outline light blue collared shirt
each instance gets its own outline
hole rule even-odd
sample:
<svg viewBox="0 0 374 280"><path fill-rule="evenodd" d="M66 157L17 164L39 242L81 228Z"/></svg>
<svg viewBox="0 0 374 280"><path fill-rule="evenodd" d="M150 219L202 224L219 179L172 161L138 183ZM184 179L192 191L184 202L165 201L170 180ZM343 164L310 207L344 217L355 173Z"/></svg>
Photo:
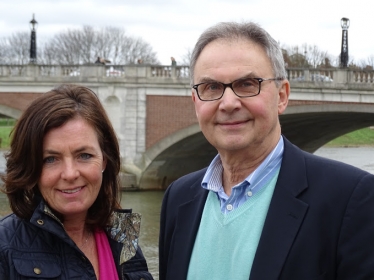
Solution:
<svg viewBox="0 0 374 280"><path fill-rule="evenodd" d="M224 191L222 181L223 168L220 156L219 154L215 157L209 166L205 174L201 184L203 188L212 191L216 193L220 201L221 209L221 213L227 213L237 208L262 188L274 175L280 168L283 156L284 144L283 137L281 136L276 147L272 151L258 167L242 182L236 185L232 189L230 197Z"/></svg>

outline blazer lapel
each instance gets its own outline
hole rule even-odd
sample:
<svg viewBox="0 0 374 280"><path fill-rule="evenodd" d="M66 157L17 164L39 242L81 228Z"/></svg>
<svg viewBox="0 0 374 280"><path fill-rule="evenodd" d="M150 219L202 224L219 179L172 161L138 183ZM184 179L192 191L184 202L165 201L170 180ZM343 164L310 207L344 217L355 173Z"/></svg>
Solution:
<svg viewBox="0 0 374 280"><path fill-rule="evenodd" d="M198 187L198 191L190 191L197 194L189 201L179 207L174 235L172 255L178 255L178 258L171 258L172 260L169 267L170 273L174 279L186 279L190 260L195 240L200 223L201 218L208 192L207 190L202 189L200 185ZM174 259L178 259L178 263L174 263Z"/></svg>
<svg viewBox="0 0 374 280"><path fill-rule="evenodd" d="M251 272L250 279L268 279L266 280L278 279L287 256L301 225L308 208L307 204L296 197L307 187L307 183L304 159L301 151L285 139L285 147L282 164L273 196L266 219L254 260Z"/></svg>

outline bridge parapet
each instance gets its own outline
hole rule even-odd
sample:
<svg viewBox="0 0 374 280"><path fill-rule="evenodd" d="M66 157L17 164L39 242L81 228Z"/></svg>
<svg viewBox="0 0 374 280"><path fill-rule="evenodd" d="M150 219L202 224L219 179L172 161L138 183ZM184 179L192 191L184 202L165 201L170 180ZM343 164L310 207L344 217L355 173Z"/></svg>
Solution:
<svg viewBox="0 0 374 280"><path fill-rule="evenodd" d="M9 79L16 81L20 79L25 79L29 81L34 79L39 81L53 79L67 81L82 81L86 80L102 82L109 81L128 82L134 79L143 83L169 83L173 80L183 80L187 84L190 72L188 66L143 65L101 65L94 64L90 65L0 65L0 80ZM287 77L291 82L318 83L324 83L334 85L352 84L370 85L374 85L374 71L362 70L356 70L333 68L324 69L302 68L287 68Z"/></svg>
<svg viewBox="0 0 374 280"><path fill-rule="evenodd" d="M287 73L288 79L293 82L316 82L318 83L323 82L330 83L335 85L340 84L359 84L374 85L374 70L355 70L334 68L324 69L297 68L288 68Z"/></svg>
<svg viewBox="0 0 374 280"><path fill-rule="evenodd" d="M154 84L154 78L167 80L172 79L189 79L189 66L174 66L152 65L98 65L94 64L92 65L0 65L0 78L10 78L15 79L36 78L41 81L44 78L55 78L72 79L87 78L108 79L119 80L129 78L140 78L151 79Z"/></svg>
<svg viewBox="0 0 374 280"><path fill-rule="evenodd" d="M374 82L374 71L369 71L359 70L355 70L357 71L353 71L352 80L352 82L357 83L368 84L366 83L373 84Z"/></svg>
<svg viewBox="0 0 374 280"><path fill-rule="evenodd" d="M89 79L92 81L129 81L136 79L141 82L160 83L170 83L171 80L182 80L187 84L189 77L189 66L142 65L101 65L94 64L90 65L0 65L0 80L6 79L10 78L15 81L19 79L26 80L34 79L40 81L47 79L52 79L68 81L76 81ZM295 82L318 83L324 83L336 85L349 84L353 84L374 85L374 70L355 70L335 68L322 69L302 68L287 68L287 76L290 81Z"/></svg>

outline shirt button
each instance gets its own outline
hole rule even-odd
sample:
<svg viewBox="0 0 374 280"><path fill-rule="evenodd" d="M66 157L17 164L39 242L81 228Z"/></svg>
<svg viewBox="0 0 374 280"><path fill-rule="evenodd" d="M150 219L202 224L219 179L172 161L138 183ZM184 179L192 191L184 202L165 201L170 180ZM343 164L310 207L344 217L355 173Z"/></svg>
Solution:
<svg viewBox="0 0 374 280"><path fill-rule="evenodd" d="M230 211L234 208L233 207L231 204L228 204L226 207L227 210Z"/></svg>
<svg viewBox="0 0 374 280"><path fill-rule="evenodd" d="M248 197L250 197L254 194L250 191L248 191L247 194Z"/></svg>

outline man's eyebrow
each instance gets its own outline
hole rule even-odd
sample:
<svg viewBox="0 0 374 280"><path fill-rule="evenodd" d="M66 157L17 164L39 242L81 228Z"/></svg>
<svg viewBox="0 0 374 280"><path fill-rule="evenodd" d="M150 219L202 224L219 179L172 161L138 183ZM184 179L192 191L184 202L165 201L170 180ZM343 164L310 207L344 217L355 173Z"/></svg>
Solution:
<svg viewBox="0 0 374 280"><path fill-rule="evenodd" d="M241 79L252 78L258 78L258 75L257 75L253 72L250 73L242 77L237 79L237 80Z"/></svg>
<svg viewBox="0 0 374 280"><path fill-rule="evenodd" d="M208 77L204 77L200 79L199 83L207 83L216 82L220 82L218 81Z"/></svg>
<svg viewBox="0 0 374 280"><path fill-rule="evenodd" d="M256 73L250 72L252 73L249 73L230 82L232 82L240 80L251 78L258 78L258 75L254 74ZM216 82L223 83L223 82L215 80L209 77L204 77L200 79L199 83L209 83Z"/></svg>

